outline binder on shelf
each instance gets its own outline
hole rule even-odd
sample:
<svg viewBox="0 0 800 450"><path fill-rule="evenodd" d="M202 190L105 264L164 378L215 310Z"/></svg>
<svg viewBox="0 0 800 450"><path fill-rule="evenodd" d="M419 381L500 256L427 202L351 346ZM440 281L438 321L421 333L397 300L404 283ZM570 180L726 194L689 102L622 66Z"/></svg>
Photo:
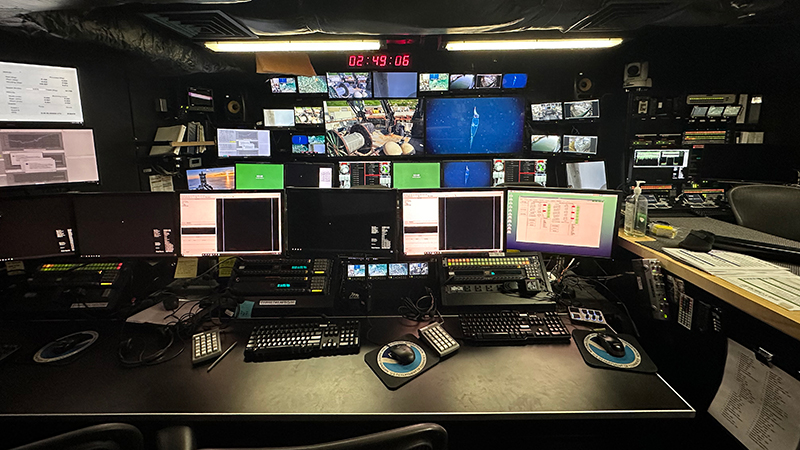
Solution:
<svg viewBox="0 0 800 450"><path fill-rule="evenodd" d="M182 142L187 130L186 125L176 125L169 127L158 127L154 140L156 142ZM152 156L156 155L173 154L177 154L177 148L170 145L165 145L154 145L151 147L150 154Z"/></svg>

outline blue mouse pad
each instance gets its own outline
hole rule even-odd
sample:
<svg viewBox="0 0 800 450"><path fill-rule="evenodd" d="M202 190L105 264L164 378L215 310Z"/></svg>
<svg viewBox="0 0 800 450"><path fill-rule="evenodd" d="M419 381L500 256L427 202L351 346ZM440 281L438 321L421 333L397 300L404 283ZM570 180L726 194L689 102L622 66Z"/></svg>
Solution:
<svg viewBox="0 0 800 450"><path fill-rule="evenodd" d="M632 336L624 334L617 334L618 337L625 347L625 355L621 357L612 356L605 351L601 345L592 340L598 333L591 331L579 330L575 329L572 334L574 340L586 364L593 367L623 370L645 373L653 373L657 372L657 367L645 352L636 339Z"/></svg>
<svg viewBox="0 0 800 450"><path fill-rule="evenodd" d="M440 358L433 350L424 343L411 334L407 334L397 339L389 342L383 346L370 352L365 355L365 361L368 365L389 390L395 390L421 374L438 363ZM395 360L389 349L396 344L405 344L414 352L414 359L411 363L404 365Z"/></svg>

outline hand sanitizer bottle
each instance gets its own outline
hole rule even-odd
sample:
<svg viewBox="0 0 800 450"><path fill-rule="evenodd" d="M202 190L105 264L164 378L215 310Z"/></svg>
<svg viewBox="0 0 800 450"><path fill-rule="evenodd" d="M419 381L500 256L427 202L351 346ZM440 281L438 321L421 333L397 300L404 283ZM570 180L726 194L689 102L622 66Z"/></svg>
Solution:
<svg viewBox="0 0 800 450"><path fill-rule="evenodd" d="M642 190L640 184L645 181L636 181L636 186L633 190L634 193L626 198L624 227L623 231L627 235L635 237L640 237L645 236L647 227L648 200L640 194Z"/></svg>

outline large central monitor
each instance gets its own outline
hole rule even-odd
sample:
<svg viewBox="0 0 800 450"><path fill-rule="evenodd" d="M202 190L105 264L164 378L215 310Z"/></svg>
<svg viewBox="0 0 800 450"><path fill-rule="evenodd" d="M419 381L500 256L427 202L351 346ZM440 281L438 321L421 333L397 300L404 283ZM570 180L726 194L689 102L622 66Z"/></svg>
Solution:
<svg viewBox="0 0 800 450"><path fill-rule="evenodd" d="M503 251L502 233L504 228L503 209L503 191L496 190L446 191L407 191L402 193L402 218L403 250L406 255L481 253Z"/></svg>
<svg viewBox="0 0 800 450"><path fill-rule="evenodd" d="M435 155L497 154L513 154L522 152L524 144L525 101L518 97L486 97L482 98L435 98L427 100L426 113L426 152Z"/></svg>
<svg viewBox="0 0 800 450"><path fill-rule="evenodd" d="M621 194L617 191L604 191L600 192L560 189L530 189L510 189L507 193L507 213L510 223L506 225L506 245L508 249L590 257L610 258L617 231L618 203Z"/></svg>
<svg viewBox="0 0 800 450"><path fill-rule="evenodd" d="M185 256L211 256L231 254L254 254L277 255L282 253L282 211L281 192L235 193L197 193L180 194L180 218L181 254Z"/></svg>
<svg viewBox="0 0 800 450"><path fill-rule="evenodd" d="M5 261L19 259L52 257L64 255L73 255L75 251L73 231L72 209L71 198L67 195L29 198L0 199L0 232L3 242L0 246L0 261Z"/></svg>
<svg viewBox="0 0 800 450"><path fill-rule="evenodd" d="M392 253L396 232L397 210L396 190L377 188L356 189L350 190L301 188L291 189L287 190L287 202L288 246L293 252L312 255L321 253L364 254L387 255Z"/></svg>

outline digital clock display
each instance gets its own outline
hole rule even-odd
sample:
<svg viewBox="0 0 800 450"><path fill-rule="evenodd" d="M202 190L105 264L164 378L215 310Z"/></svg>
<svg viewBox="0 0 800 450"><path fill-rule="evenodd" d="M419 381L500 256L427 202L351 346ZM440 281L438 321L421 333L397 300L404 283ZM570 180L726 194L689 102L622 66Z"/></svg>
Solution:
<svg viewBox="0 0 800 450"><path fill-rule="evenodd" d="M411 55L406 53L402 54L353 54L348 56L348 67L354 67L411 67Z"/></svg>

